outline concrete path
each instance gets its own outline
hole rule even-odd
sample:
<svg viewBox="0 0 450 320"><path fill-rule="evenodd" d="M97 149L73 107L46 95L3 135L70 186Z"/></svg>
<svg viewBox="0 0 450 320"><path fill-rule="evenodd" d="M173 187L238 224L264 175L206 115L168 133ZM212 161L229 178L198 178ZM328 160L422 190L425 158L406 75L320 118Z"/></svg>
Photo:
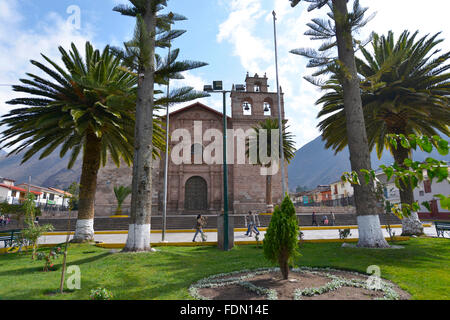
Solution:
<svg viewBox="0 0 450 320"><path fill-rule="evenodd" d="M304 236L304 240L323 239L339 239L339 234L338 229L322 229L318 230L303 230ZM95 234L95 241L98 241L106 243L125 243L127 238L127 233L117 233L119 232L105 234L106 231ZM192 242L194 232L185 232L166 232L165 239L166 241L171 243L184 242ZM67 236L63 235L46 235L40 238L39 243L44 244L56 244L65 242ZM240 230L235 232L234 237L235 241L255 241L254 237L245 236L245 231L240 231L244 229L238 229ZM160 243L162 240L162 234L153 232L151 234L151 243ZM207 236L207 241L211 242L217 241L217 232L205 232ZM429 236L437 236L434 226L424 228L425 234ZM351 229L351 236L348 238L358 238L358 229ZM395 228L393 230L397 236L401 234L401 228ZM266 231L261 231L259 239L261 242L264 237ZM386 229L382 229L385 237L390 237ZM202 237L198 233L196 241L200 242Z"/></svg>

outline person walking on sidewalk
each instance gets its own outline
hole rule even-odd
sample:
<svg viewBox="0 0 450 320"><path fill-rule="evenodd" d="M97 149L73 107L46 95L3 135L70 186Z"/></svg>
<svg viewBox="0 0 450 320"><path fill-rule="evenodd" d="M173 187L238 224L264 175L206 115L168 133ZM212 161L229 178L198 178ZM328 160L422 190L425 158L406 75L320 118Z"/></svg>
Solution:
<svg viewBox="0 0 450 320"><path fill-rule="evenodd" d="M195 227L196 231L194 237L192 241L195 242L196 237L198 234L199 232L201 235L202 241L205 241L206 240L206 236L203 231L203 228L206 224L206 217L201 216L203 215L199 215L197 216L196 225Z"/></svg>
<svg viewBox="0 0 450 320"><path fill-rule="evenodd" d="M331 216L331 225L334 226L335 224L335 220L336 222L335 216L333 212L330 212Z"/></svg>
<svg viewBox="0 0 450 320"><path fill-rule="evenodd" d="M314 225L318 226L316 215L314 211L313 210L312 217L312 225Z"/></svg>
<svg viewBox="0 0 450 320"><path fill-rule="evenodd" d="M248 227L247 231L245 235L251 237L253 233L254 230L256 234L257 235L261 234L260 233L257 227L257 225L260 226L260 222L259 217L258 215L254 215L250 210L245 218L245 223L246 227L248 224Z"/></svg>

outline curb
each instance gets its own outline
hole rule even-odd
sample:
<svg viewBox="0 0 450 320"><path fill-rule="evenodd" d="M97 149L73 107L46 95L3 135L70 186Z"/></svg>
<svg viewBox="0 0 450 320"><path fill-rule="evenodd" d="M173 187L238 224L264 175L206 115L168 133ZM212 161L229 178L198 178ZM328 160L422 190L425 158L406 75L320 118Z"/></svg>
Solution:
<svg viewBox="0 0 450 320"><path fill-rule="evenodd" d="M182 247L205 246L217 246L217 241L211 242L206 241L204 242L178 242L166 243L160 242L151 244L151 247L163 247L167 246L172 247ZM359 238L352 238L350 239L320 239L302 240L298 243L335 243L354 242L358 242ZM126 243L97 243L96 246L108 249L120 249L124 247ZM262 245L262 241L258 241L258 243L255 241L237 241L233 243L236 245L249 245L258 244ZM394 241L406 241L410 239L410 237L401 236L394 237ZM390 237L386 237L385 240L391 240Z"/></svg>
<svg viewBox="0 0 450 320"><path fill-rule="evenodd" d="M310 226L312 227L300 227L301 231L307 230L311 231L312 230L328 230L351 229L358 229L358 226L314 226L316 227ZM94 234L128 234L128 230L112 230L110 231L95 231ZM195 229L178 229L176 230L166 230L166 233L195 233ZM67 232L47 232L42 235L46 236L67 235ZM234 232L243 232L247 231L247 228L234 228ZM204 232L217 232L217 229L203 229ZM403 225L391 225L390 228L401 228ZM151 230L150 233L162 233L162 230ZM263 227L258 229L261 231L267 231L267 227ZM423 224L423 227L431 227L431 224ZM387 227L386 225L382 225L381 228L386 229ZM72 235L75 233L71 230L70 234Z"/></svg>

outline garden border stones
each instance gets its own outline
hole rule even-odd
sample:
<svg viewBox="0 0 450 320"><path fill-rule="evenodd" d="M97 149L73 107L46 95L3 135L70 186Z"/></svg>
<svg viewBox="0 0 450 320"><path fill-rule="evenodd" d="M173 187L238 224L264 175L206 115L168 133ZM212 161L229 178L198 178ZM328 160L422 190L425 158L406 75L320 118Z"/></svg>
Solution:
<svg viewBox="0 0 450 320"><path fill-rule="evenodd" d="M291 272L302 273L307 273L328 278L331 281L320 287L316 287L301 289L296 289L293 296L294 300L301 300L303 296L317 296L328 292L337 290L342 287L350 287L361 288L377 292L382 292L384 296L380 299L389 300L396 300L400 299L399 294L393 289L393 285L379 278L379 286L375 287L368 282L367 279L363 280L359 279L349 279L331 274L330 272L344 272L349 275L362 276L369 278L368 274L365 274L343 270L328 268L321 268L301 267L291 269ZM210 300L210 298L203 296L199 293L199 289L206 288L222 288L231 285L237 285L247 289L261 296L265 296L269 300L277 300L278 296L276 290L257 286L247 280L256 276L273 272L280 272L280 268L260 268L251 270L247 269L226 273L217 274L200 280L189 287L189 293L194 299L203 300Z"/></svg>

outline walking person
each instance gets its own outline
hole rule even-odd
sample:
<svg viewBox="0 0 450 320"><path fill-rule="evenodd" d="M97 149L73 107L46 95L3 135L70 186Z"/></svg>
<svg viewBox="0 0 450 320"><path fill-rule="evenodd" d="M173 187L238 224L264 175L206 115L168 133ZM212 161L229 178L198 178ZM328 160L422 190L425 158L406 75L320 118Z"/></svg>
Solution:
<svg viewBox="0 0 450 320"><path fill-rule="evenodd" d="M196 225L195 227L196 231L194 237L192 241L195 242L196 237L199 232L201 235L202 241L205 241L206 237L206 236L203 231L204 224L205 226L206 224L206 217L201 216L203 215L198 215L196 221Z"/></svg>
<svg viewBox="0 0 450 320"><path fill-rule="evenodd" d="M259 229L258 231L257 224L260 226L259 216L255 215L250 211L249 211L247 216L245 218L245 224L249 226L245 235L251 237L253 233L253 231L258 235L260 234Z"/></svg>
<svg viewBox="0 0 450 320"><path fill-rule="evenodd" d="M318 226L317 219L315 212L313 210L312 217L312 225L314 225Z"/></svg>
<svg viewBox="0 0 450 320"><path fill-rule="evenodd" d="M333 212L330 212L331 218L331 225L334 226L335 224L335 216Z"/></svg>

